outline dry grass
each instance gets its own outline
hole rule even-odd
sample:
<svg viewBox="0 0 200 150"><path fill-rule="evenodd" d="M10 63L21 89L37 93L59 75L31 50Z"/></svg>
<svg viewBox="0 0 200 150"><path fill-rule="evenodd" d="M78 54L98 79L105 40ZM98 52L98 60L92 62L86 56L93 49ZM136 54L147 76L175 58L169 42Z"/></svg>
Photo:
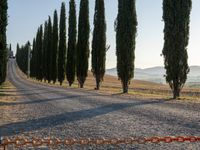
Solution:
<svg viewBox="0 0 200 150"><path fill-rule="evenodd" d="M8 81L4 82L6 83L2 83L4 84L0 86L0 107L1 105L1 104L6 103L10 103L14 101L16 101L17 97L16 96L16 88Z"/></svg>
<svg viewBox="0 0 200 150"><path fill-rule="evenodd" d="M82 90L88 91L97 92L101 94L114 95L122 96L140 99L156 99L161 100L159 99L164 99L168 100L172 98L172 93L168 85L166 84L161 84L149 82L147 81L133 80L129 86L129 94L122 94L121 82L119 81L117 77L112 76L108 75L105 75L104 80L101 85L101 89L98 91L94 90L95 86L95 80L91 72L90 73L89 71L88 76L83 89ZM178 100L196 101L200 102L200 88L195 88L185 87L182 91L181 96ZM67 88L74 88L74 89L78 88L78 83L76 80L72 87L69 87L67 82L66 79L63 83L62 87ZM57 81L56 84L40 83L52 86L56 86L60 87L59 83ZM37 82L38 84L38 81L31 79L27 79L33 82ZM26 76L18 70L23 77L26 78Z"/></svg>

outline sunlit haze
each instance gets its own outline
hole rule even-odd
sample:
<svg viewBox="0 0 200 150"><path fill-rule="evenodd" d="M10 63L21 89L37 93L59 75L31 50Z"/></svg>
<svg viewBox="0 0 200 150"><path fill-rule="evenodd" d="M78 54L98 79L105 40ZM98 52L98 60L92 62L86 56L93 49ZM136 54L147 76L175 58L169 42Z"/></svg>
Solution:
<svg viewBox="0 0 200 150"><path fill-rule="evenodd" d="M144 68L156 66L163 66L163 59L160 55L162 51L163 43L163 30L164 24L162 20L162 0L137 0L136 5L137 9L138 25L138 30L136 42L136 55L135 66L139 68ZM7 34L8 43L11 43L13 49L15 53L17 41L20 45L26 43L29 39L32 43L32 41L40 24L43 24L50 14L51 18L55 9L60 13L60 8L62 0L9 0L9 18ZM189 65L200 65L200 43L199 45L200 37L200 21L199 17L200 11L200 0L193 0L193 6L191 15L190 34L190 40L188 48ZM116 67L115 43L115 39L114 22L117 15L117 0L105 0L106 10L107 32L107 44L111 46L111 47L107 53L106 68L112 68ZM90 16L91 36L92 38L93 24L94 8L95 0L89 0L90 4ZM68 20L69 0L66 0L67 17ZM79 0L76 0L77 10L77 16L79 12Z"/></svg>

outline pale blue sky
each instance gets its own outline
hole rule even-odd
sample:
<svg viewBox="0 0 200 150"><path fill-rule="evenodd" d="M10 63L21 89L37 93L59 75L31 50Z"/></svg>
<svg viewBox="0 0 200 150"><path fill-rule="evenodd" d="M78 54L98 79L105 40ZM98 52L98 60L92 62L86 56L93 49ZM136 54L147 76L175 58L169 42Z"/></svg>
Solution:
<svg viewBox="0 0 200 150"><path fill-rule="evenodd" d="M136 67L143 68L151 67L156 66L163 66L163 59L160 55L162 51L163 43L163 27L164 25L162 21L162 0L137 0L136 2L138 21L138 35L136 41L136 58L135 63ZM44 23L44 21L48 19L48 15L53 16L53 12L56 8L59 14L62 0L8 0L9 4L9 21L7 34L8 36L8 43L12 43L13 50L15 51L16 43L23 44L28 40L32 41L35 34L39 25ZM199 17L200 11L200 0L193 0L193 7L191 15L190 43L188 47L189 65L200 65L200 21ZM107 53L107 57L106 64L107 68L111 68L116 67L115 42L114 21L117 15L117 0L105 0L106 10L107 32L107 44L111 45L110 49ZM91 31L93 30L93 26L94 4L95 0L89 0L90 4L90 9ZM68 15L69 8L68 6L69 0L65 0L66 4L67 14ZM79 8L79 0L76 0L77 6L77 15Z"/></svg>

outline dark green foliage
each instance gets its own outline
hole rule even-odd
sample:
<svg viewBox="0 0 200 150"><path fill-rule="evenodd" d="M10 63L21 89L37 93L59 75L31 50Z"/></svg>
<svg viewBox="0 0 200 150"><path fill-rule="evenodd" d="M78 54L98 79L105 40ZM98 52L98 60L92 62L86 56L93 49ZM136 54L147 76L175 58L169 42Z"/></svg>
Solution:
<svg viewBox="0 0 200 150"><path fill-rule="evenodd" d="M37 31L36 38L33 39L33 42L31 54L32 56L30 62L30 75L32 78L36 78L38 80L42 81L43 77L43 29L42 24L38 29Z"/></svg>
<svg viewBox="0 0 200 150"><path fill-rule="evenodd" d="M189 32L190 14L192 5L192 1L190 0L175 0L177 1L169 0L164 0L163 3L163 19L165 23L164 32L164 47L162 52L164 57L164 61L166 72L166 81L170 86L173 92L174 99L180 96L180 92L184 85L187 79L187 74L189 73L188 58L187 49L189 37Z"/></svg>
<svg viewBox="0 0 200 150"><path fill-rule="evenodd" d="M57 60L58 44L58 19L57 12L55 9L54 14L54 18L52 38L52 64L51 62L52 68L51 66L52 70L51 68L52 72L51 73L51 78L54 84L56 82L57 76L57 66L58 68L57 64Z"/></svg>
<svg viewBox="0 0 200 150"><path fill-rule="evenodd" d="M12 47L10 43L9 50L10 53L12 51Z"/></svg>
<svg viewBox="0 0 200 150"><path fill-rule="evenodd" d="M136 0L118 0L118 14L116 22L116 46L117 64L117 68L118 76L122 83L123 90L123 94L128 92L128 85L133 77L134 77L134 70L135 50L135 41L137 29L137 20L135 4Z"/></svg>
<svg viewBox="0 0 200 150"><path fill-rule="evenodd" d="M105 72L106 51L106 28L105 15L104 0L96 0L95 12L94 17L94 29L93 33L92 50L92 72L96 79L96 88L98 91L100 87L100 83L104 80L103 79Z"/></svg>
<svg viewBox="0 0 200 150"><path fill-rule="evenodd" d="M19 59L17 54L19 54L20 48L18 43L17 42L16 51L16 61L20 60Z"/></svg>
<svg viewBox="0 0 200 150"><path fill-rule="evenodd" d="M69 17L69 21L68 38L68 48L67 59L66 72L66 76L69 83L69 85L70 87L73 83L75 79L76 62L76 37L77 33L76 24L76 7L75 2L74 0L70 0L69 6L70 4Z"/></svg>
<svg viewBox="0 0 200 150"><path fill-rule="evenodd" d="M89 49L89 35L90 31L89 18L89 1L87 0L81 0L80 5L79 19L78 30L78 35L77 52L77 79L81 88L83 88L84 83L86 79L88 71L88 67Z"/></svg>
<svg viewBox="0 0 200 150"><path fill-rule="evenodd" d="M30 77L34 78L35 76L36 78L36 73L35 75L36 70L36 66L35 65L37 60L36 59L36 49L35 51L36 41L34 37L33 41L32 46L31 56L32 55L30 62ZM17 47L19 46L18 44Z"/></svg>
<svg viewBox="0 0 200 150"><path fill-rule="evenodd" d="M36 62L35 60L36 68L35 70L36 74L36 79L42 81L43 77L43 67L42 63L43 55L42 49L43 45L42 47L43 41L43 29L42 25L41 25L38 30L36 40L35 51L36 49L36 56L35 54Z"/></svg>
<svg viewBox="0 0 200 150"><path fill-rule="evenodd" d="M46 83L47 78L48 74L47 76L47 58L48 48L47 50L48 46L48 23L46 20L44 26L44 30L43 45L43 78Z"/></svg>
<svg viewBox="0 0 200 150"><path fill-rule="evenodd" d="M7 4L7 0L1 0L0 3L0 85L4 82L5 82L6 77L7 65L7 48L6 43L7 45L6 39L6 35L7 19L7 11L8 7Z"/></svg>
<svg viewBox="0 0 200 150"><path fill-rule="evenodd" d="M58 63L58 80L60 83L61 86L63 81L64 81L65 77L65 63L66 55L65 57L66 53L66 16L65 3L63 2L61 7L60 20L60 25L59 42L59 46Z"/></svg>
<svg viewBox="0 0 200 150"><path fill-rule="evenodd" d="M28 62L28 50L30 46L30 42L27 42L27 43L19 48L17 48L16 59L18 65L22 72L25 72L23 73L27 74Z"/></svg>
<svg viewBox="0 0 200 150"><path fill-rule="evenodd" d="M52 24L50 16L49 15L48 24L47 39L47 50L46 52L47 56L46 60L47 60L46 64L47 62L47 67L46 78L48 81L49 84L51 81L52 67L51 69L52 65L52 43L51 45L52 41Z"/></svg>

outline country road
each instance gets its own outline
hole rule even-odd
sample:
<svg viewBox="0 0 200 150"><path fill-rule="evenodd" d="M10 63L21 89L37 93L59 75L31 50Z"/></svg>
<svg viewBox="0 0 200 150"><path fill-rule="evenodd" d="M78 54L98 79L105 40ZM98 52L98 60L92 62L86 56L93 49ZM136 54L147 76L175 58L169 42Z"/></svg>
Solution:
<svg viewBox="0 0 200 150"><path fill-rule="evenodd" d="M10 103L1 104L12 108L11 113L12 115L9 122L3 122L0 126L0 135L4 137L7 136L16 136L45 138L50 137L55 137L64 139L69 138L74 138L78 139L83 138L112 138L135 137L174 136L200 136L200 103L183 102L171 100L172 101L156 100L137 100L129 98L123 98L116 95L110 96L96 93L92 91L77 89L67 89L38 84L24 79L16 72L16 65L14 60L10 60L8 68L8 79L17 89L17 96L20 97L18 101ZM169 144L164 143L154 144L150 143L144 144L134 144L126 147L128 149L190 149L192 150L200 148L200 143L191 143L187 142L183 143L178 143L174 142ZM95 146L90 149L112 149L112 146L107 145L105 146ZM120 148L125 149L125 146ZM13 130L17 131L19 132L13 132ZM60 149L66 149L61 147Z"/></svg>

